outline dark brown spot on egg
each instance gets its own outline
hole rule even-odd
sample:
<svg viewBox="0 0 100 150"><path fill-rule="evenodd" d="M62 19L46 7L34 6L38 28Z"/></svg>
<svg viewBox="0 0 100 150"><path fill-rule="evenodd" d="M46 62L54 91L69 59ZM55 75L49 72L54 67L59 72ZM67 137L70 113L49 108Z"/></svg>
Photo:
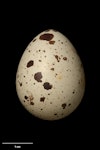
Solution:
<svg viewBox="0 0 100 150"><path fill-rule="evenodd" d="M39 60L39 62L42 62L42 60Z"/></svg>
<svg viewBox="0 0 100 150"><path fill-rule="evenodd" d="M42 82L41 78L42 80L42 73L41 72L37 72L36 74L35 72L34 79L38 82Z"/></svg>
<svg viewBox="0 0 100 150"><path fill-rule="evenodd" d="M43 50L44 53L47 51Z"/></svg>
<svg viewBox="0 0 100 150"><path fill-rule="evenodd" d="M33 67L34 62L35 61L31 60L27 63L27 68L31 67L32 65Z"/></svg>
<svg viewBox="0 0 100 150"><path fill-rule="evenodd" d="M54 71L54 68L51 68L52 71Z"/></svg>
<svg viewBox="0 0 100 150"><path fill-rule="evenodd" d="M40 102L44 102L45 98L46 97L41 97L40 100Z"/></svg>
<svg viewBox="0 0 100 150"><path fill-rule="evenodd" d="M63 44L63 42L60 43Z"/></svg>
<svg viewBox="0 0 100 150"><path fill-rule="evenodd" d="M59 62L61 58L57 55L54 55L58 62Z"/></svg>
<svg viewBox="0 0 100 150"><path fill-rule="evenodd" d="M55 35L48 33L44 33L46 34L42 34L39 38L41 40L45 40L50 41L54 36Z"/></svg>
<svg viewBox="0 0 100 150"><path fill-rule="evenodd" d="M52 104L52 102L49 103Z"/></svg>
<svg viewBox="0 0 100 150"><path fill-rule="evenodd" d="M28 98L29 97L25 95L24 97L27 101Z"/></svg>
<svg viewBox="0 0 100 150"><path fill-rule="evenodd" d="M74 89L72 93L73 93L74 95L75 91Z"/></svg>
<svg viewBox="0 0 100 150"><path fill-rule="evenodd" d="M57 114L58 113L53 114L56 116Z"/></svg>
<svg viewBox="0 0 100 150"><path fill-rule="evenodd" d="M19 85L22 86L22 82L19 82Z"/></svg>
<svg viewBox="0 0 100 150"><path fill-rule="evenodd" d="M34 105L34 102L30 101L30 105Z"/></svg>
<svg viewBox="0 0 100 150"><path fill-rule="evenodd" d="M66 62L67 58L68 57L63 57L63 61L64 59Z"/></svg>
<svg viewBox="0 0 100 150"><path fill-rule="evenodd" d="M63 103L62 106L63 109L65 109L66 105L66 103Z"/></svg>
<svg viewBox="0 0 100 150"><path fill-rule="evenodd" d="M33 95L28 96L30 97L25 97L28 99L26 100L30 102L30 105L34 105L34 101L33 103L34 98Z"/></svg>
<svg viewBox="0 0 100 150"><path fill-rule="evenodd" d="M55 73L55 77L59 74Z"/></svg>
<svg viewBox="0 0 100 150"><path fill-rule="evenodd" d="M81 83L79 79L78 84L80 84Z"/></svg>
<svg viewBox="0 0 100 150"><path fill-rule="evenodd" d="M54 44L56 42L54 41L49 41L49 44Z"/></svg>
<svg viewBox="0 0 100 150"><path fill-rule="evenodd" d="M43 84L44 88L44 89L48 90L52 89L52 85L48 82L46 82Z"/></svg>
<svg viewBox="0 0 100 150"><path fill-rule="evenodd" d="M69 103L68 106L71 106L71 103Z"/></svg>

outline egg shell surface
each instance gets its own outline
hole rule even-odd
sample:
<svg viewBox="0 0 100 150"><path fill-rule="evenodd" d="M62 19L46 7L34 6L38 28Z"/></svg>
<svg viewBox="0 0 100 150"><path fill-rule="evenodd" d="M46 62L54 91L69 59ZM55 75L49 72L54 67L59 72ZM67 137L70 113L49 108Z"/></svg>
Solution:
<svg viewBox="0 0 100 150"><path fill-rule="evenodd" d="M85 89L85 76L83 66L79 56L76 50L68 38L58 31L52 30L54 29L50 29L42 32L35 37L29 44L26 48L20 60L17 71L16 76L16 90L20 101L26 110L36 117L37 117L44 120L58 120L63 118L69 115L70 114L77 108L81 101L83 97Z"/></svg>

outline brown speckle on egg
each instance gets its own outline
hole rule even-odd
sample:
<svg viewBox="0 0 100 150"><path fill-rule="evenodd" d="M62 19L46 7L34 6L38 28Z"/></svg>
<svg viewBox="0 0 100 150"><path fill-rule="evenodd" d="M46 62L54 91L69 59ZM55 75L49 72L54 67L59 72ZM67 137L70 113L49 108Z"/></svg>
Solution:
<svg viewBox="0 0 100 150"><path fill-rule="evenodd" d="M54 36L55 35L48 33L44 33L46 34L42 34L39 38L41 40L45 40L50 41Z"/></svg>
<svg viewBox="0 0 100 150"><path fill-rule="evenodd" d="M51 68L52 71L54 71L54 68Z"/></svg>
<svg viewBox="0 0 100 150"><path fill-rule="evenodd" d="M33 67L34 62L35 61L31 60L27 63L27 68L31 67L32 65Z"/></svg>
<svg viewBox="0 0 100 150"><path fill-rule="evenodd" d="M52 85L48 82L46 82L43 84L44 88L44 89L48 90L52 89Z"/></svg>
<svg viewBox="0 0 100 150"><path fill-rule="evenodd" d="M63 61L64 59L66 62L67 58L68 57L63 57Z"/></svg>
<svg viewBox="0 0 100 150"><path fill-rule="evenodd" d="M80 84L81 83L79 79L78 84Z"/></svg>
<svg viewBox="0 0 100 150"><path fill-rule="evenodd" d="M61 58L57 55L54 55L58 62L59 62Z"/></svg>
<svg viewBox="0 0 100 150"><path fill-rule="evenodd" d="M30 105L34 105L34 102L30 101Z"/></svg>
<svg viewBox="0 0 100 150"><path fill-rule="evenodd" d="M22 82L19 82L20 88L22 86Z"/></svg>
<svg viewBox="0 0 100 150"><path fill-rule="evenodd" d="M75 88L72 93L74 94L75 92Z"/></svg>
<svg viewBox="0 0 100 150"><path fill-rule="evenodd" d="M25 95L24 97L27 101L28 98L29 97Z"/></svg>
<svg viewBox="0 0 100 150"><path fill-rule="evenodd" d="M55 77L59 74L55 73Z"/></svg>
<svg viewBox="0 0 100 150"><path fill-rule="evenodd" d="M71 72L71 70L69 69L65 70Z"/></svg>
<svg viewBox="0 0 100 150"><path fill-rule="evenodd" d="M63 103L62 106L63 109L67 108L66 107L66 103Z"/></svg>
<svg viewBox="0 0 100 150"><path fill-rule="evenodd" d="M43 50L44 53L47 51Z"/></svg>
<svg viewBox="0 0 100 150"><path fill-rule="evenodd" d="M42 82L41 78L42 80L42 73L41 72L37 72L36 74L35 72L34 79L38 82Z"/></svg>
<svg viewBox="0 0 100 150"><path fill-rule="evenodd" d="M40 100L40 102L44 102L45 98L46 97L41 97Z"/></svg>
<svg viewBox="0 0 100 150"><path fill-rule="evenodd" d="M71 106L71 103L69 103L68 106Z"/></svg>
<svg viewBox="0 0 100 150"><path fill-rule="evenodd" d="M58 113L53 114L56 116L57 114Z"/></svg>
<svg viewBox="0 0 100 150"><path fill-rule="evenodd" d="M34 99L33 95L29 95L31 96L24 96L25 99L30 102L30 105L34 105L33 99Z"/></svg>
<svg viewBox="0 0 100 150"><path fill-rule="evenodd" d="M56 42L54 41L49 41L49 44L54 44Z"/></svg>
<svg viewBox="0 0 100 150"><path fill-rule="evenodd" d="M39 60L39 62L42 62L42 60Z"/></svg>

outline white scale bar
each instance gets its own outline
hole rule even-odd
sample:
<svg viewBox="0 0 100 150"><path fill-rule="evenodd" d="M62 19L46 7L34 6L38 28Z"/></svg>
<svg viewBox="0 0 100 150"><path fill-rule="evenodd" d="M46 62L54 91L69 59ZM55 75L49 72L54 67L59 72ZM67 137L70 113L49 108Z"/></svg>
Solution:
<svg viewBox="0 0 100 150"><path fill-rule="evenodd" d="M33 144L33 142L2 142L2 144L13 144L11 145L18 144Z"/></svg>

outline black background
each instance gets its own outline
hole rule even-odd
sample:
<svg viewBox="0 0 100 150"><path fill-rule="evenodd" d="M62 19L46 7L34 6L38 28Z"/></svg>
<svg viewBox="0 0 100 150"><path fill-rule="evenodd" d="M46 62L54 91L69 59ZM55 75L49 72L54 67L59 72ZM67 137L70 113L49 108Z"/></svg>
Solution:
<svg viewBox="0 0 100 150"><path fill-rule="evenodd" d="M56 145L60 144L68 146L81 147L88 145L90 146L94 144L95 139L97 138L98 130L98 111L97 107L99 99L97 96L98 86L98 78L97 76L99 67L98 60L99 51L98 46L98 12L97 5L93 4L89 5L85 3L66 3L60 2L55 3L50 1L45 2L47 3L39 2L38 4L34 3L25 5L25 1L22 5L16 3L9 5L7 3L5 8L3 4L2 19L3 20L1 23L2 27L1 29L3 42L2 55L1 67L2 69L1 74L3 79L1 79L1 96L1 106L2 110L1 115L1 122L2 126L0 136L1 134L1 141L33 141L34 144L46 144L51 145L56 144ZM25 110L19 101L17 96L15 83L16 73L19 61L26 47L29 43L36 35L45 30L52 28L61 32L68 37L75 47L76 48L83 63L84 68L86 77L86 87L84 96L82 101L78 108L69 116L64 119L57 121L49 122L51 121L43 121L39 119L34 117Z"/></svg>

